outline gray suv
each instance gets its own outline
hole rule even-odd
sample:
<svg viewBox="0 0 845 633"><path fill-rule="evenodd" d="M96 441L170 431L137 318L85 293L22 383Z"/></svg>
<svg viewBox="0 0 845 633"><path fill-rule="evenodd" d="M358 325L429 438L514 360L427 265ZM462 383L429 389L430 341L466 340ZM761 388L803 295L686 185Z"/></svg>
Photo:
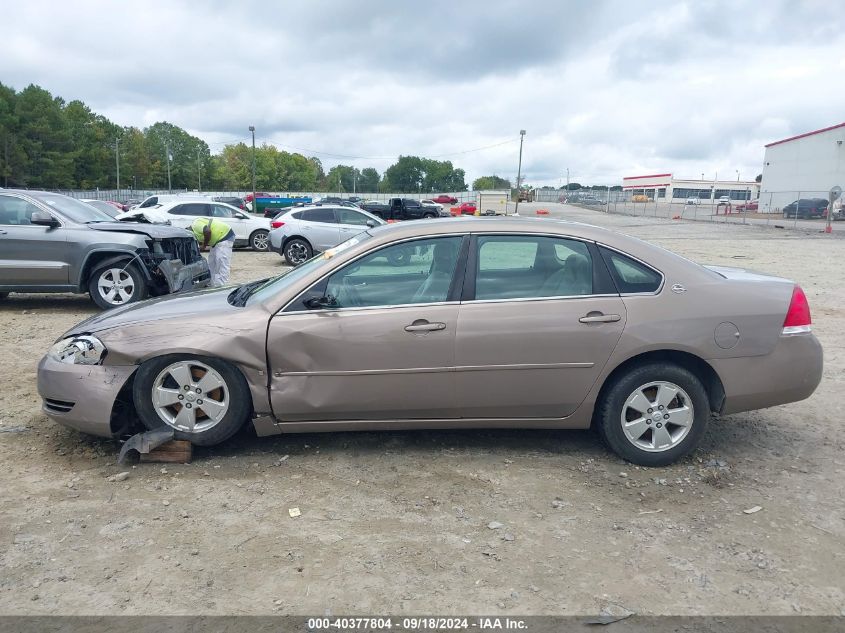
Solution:
<svg viewBox="0 0 845 633"><path fill-rule="evenodd" d="M98 306L105 309L168 293L204 287L209 283L208 265L200 254L196 240L187 230L166 225L117 222L101 211L75 199L57 193L3 189L0 193L0 300L11 292L87 292Z"/></svg>

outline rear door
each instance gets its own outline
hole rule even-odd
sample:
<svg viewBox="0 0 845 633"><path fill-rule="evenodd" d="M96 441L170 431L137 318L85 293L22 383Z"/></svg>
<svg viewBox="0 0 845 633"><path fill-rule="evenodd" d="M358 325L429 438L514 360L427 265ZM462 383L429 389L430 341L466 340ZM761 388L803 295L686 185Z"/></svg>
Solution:
<svg viewBox="0 0 845 633"><path fill-rule="evenodd" d="M302 229L304 235L311 245L314 251L321 252L338 244L342 241L340 235L340 230L337 223L336 210L332 207L316 207L302 211L299 219L303 220Z"/></svg>
<svg viewBox="0 0 845 633"><path fill-rule="evenodd" d="M470 251L456 337L456 356L458 399L461 417L506 418L561 418L572 414L586 397L619 340L626 321L626 310L594 245L574 239L534 235L481 235L474 239Z"/></svg>
<svg viewBox="0 0 845 633"><path fill-rule="evenodd" d="M455 418L454 345L458 313L458 294L465 252L461 250L463 236L446 236L384 246L344 266L316 284L269 321L267 352L272 374L270 403L279 422L314 420L361 420ZM302 302L303 296L331 296L335 303L331 308L308 310Z"/></svg>
<svg viewBox="0 0 845 633"><path fill-rule="evenodd" d="M27 200L10 194L0 194L0 285L35 286L65 285L69 283L69 267L67 243L67 230L64 226L50 227L31 224L30 219L33 212L42 210Z"/></svg>

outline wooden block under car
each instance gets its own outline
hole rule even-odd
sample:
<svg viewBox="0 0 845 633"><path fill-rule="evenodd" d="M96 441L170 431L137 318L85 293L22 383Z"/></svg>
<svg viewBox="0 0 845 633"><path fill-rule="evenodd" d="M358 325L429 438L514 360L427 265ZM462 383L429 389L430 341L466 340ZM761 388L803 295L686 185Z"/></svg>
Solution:
<svg viewBox="0 0 845 633"><path fill-rule="evenodd" d="M192 445L190 441L182 440L172 440L157 447L148 453L140 453L140 460L142 462L190 463L192 459Z"/></svg>

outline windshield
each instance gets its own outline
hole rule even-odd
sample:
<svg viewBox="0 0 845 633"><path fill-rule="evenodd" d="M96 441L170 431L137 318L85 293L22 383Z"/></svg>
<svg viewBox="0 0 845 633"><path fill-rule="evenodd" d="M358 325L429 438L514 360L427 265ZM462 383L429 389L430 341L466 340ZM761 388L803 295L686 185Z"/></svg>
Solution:
<svg viewBox="0 0 845 633"><path fill-rule="evenodd" d="M87 200L86 203L98 209L113 218L118 214L121 213L121 210L114 206L106 202L97 200Z"/></svg>
<svg viewBox="0 0 845 633"><path fill-rule="evenodd" d="M85 203L70 197L59 194L47 193L31 193L30 195L37 200L55 210L67 218L78 223L110 222L114 220L107 214Z"/></svg>
<svg viewBox="0 0 845 633"><path fill-rule="evenodd" d="M277 294L322 265L339 253L373 237L367 232L362 232L337 246L329 249L298 266L287 271L276 277L270 279L250 292L246 305L250 305L261 302Z"/></svg>

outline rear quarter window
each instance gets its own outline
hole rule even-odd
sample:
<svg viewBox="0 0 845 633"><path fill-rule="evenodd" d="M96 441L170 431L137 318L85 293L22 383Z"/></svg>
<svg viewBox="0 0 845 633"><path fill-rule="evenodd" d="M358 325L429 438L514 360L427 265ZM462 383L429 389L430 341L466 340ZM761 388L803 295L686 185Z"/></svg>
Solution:
<svg viewBox="0 0 845 633"><path fill-rule="evenodd" d="M599 247L601 254L605 261L620 294L645 293L654 293L660 288L662 281L661 273L646 265L630 257L604 247Z"/></svg>

